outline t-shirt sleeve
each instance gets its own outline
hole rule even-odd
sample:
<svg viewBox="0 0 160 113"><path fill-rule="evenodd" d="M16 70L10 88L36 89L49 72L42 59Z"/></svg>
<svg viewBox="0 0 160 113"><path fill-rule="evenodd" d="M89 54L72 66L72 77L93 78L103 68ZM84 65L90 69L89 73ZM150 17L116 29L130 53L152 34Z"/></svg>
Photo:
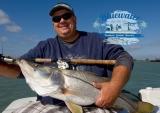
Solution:
<svg viewBox="0 0 160 113"><path fill-rule="evenodd" d="M45 41L42 41L38 43L35 47L31 49L26 53L19 58L23 59L27 59L28 60L36 58L43 58L44 56L45 51L44 53L45 49L45 45L46 45Z"/></svg>
<svg viewBox="0 0 160 113"><path fill-rule="evenodd" d="M109 44L104 43L104 50L103 48L104 54L104 58L107 59L116 60L116 62L115 66L121 65L125 65L126 66L130 69L132 70L133 68L133 63L134 65L133 60L133 59L131 55L126 51L124 49L121 45Z"/></svg>

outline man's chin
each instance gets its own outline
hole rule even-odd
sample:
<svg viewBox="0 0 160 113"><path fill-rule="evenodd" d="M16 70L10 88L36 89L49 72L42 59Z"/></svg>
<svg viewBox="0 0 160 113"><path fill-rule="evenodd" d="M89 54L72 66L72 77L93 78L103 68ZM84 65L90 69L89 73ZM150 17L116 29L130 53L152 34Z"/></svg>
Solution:
<svg viewBox="0 0 160 113"><path fill-rule="evenodd" d="M65 37L69 37L69 32L64 32L66 33L62 33L61 32L60 37L65 38Z"/></svg>
<svg viewBox="0 0 160 113"><path fill-rule="evenodd" d="M71 31L67 29L64 30L60 33L65 34L67 34Z"/></svg>
<svg viewBox="0 0 160 113"><path fill-rule="evenodd" d="M66 36L70 34L70 32L68 31L65 31L61 32L61 35L66 37Z"/></svg>

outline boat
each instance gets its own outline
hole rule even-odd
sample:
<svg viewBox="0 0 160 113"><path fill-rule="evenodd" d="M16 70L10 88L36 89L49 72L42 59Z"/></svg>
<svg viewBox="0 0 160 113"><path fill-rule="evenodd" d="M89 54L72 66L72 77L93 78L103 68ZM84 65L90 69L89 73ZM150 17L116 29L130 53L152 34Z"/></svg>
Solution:
<svg viewBox="0 0 160 113"><path fill-rule="evenodd" d="M155 106L156 106L155 109L155 113L160 113L160 87L158 88L147 87L144 89L140 89L139 92L140 96L142 100L142 101L151 103L152 104Z"/></svg>
<svg viewBox="0 0 160 113"><path fill-rule="evenodd" d="M160 108L160 88L157 88L147 87L144 89L142 89L138 92L140 92L140 95L143 101L148 102L156 106L159 106Z"/></svg>
<svg viewBox="0 0 160 113"><path fill-rule="evenodd" d="M26 97L28 98L23 98L15 100L8 105L2 113L13 113L13 111L16 111L14 110L19 109L23 107L23 106L20 105L24 105L24 106L30 103L31 102L36 102L37 97Z"/></svg>

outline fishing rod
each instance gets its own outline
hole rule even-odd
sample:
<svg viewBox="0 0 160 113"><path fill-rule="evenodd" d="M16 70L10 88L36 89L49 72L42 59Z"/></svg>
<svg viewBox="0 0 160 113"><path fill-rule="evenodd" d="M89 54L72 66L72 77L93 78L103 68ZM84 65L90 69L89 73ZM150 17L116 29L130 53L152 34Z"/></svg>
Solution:
<svg viewBox="0 0 160 113"><path fill-rule="evenodd" d="M73 64L77 65L75 64L88 65L114 65L116 62L116 60L104 60L90 59L61 59L60 61L61 61L65 62L69 64ZM49 58L34 58L36 59L31 59L31 61L38 63L51 63L59 61L57 60ZM17 59L12 58L8 56L3 56L1 53L0 55L0 60L8 63L15 63L15 62Z"/></svg>
<svg viewBox="0 0 160 113"><path fill-rule="evenodd" d="M2 54L0 54L0 61L3 61L7 63L13 63L17 60L9 56L5 56Z"/></svg>

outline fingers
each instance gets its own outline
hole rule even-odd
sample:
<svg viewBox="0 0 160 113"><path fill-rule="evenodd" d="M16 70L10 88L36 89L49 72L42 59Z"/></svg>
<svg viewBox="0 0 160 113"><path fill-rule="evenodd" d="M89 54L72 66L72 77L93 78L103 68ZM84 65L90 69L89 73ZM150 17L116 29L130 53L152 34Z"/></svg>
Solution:
<svg viewBox="0 0 160 113"><path fill-rule="evenodd" d="M111 89L109 83L101 83L93 82L93 84L96 88L100 89L99 95L98 95L95 103L98 107L107 108L111 107L114 100L113 96L112 92L113 94L112 90L109 89Z"/></svg>
<svg viewBox="0 0 160 113"><path fill-rule="evenodd" d="M100 107L102 107L106 104L105 103L103 100L103 95L101 94L103 94L101 90L98 96L97 95L96 103L95 104ZM93 86L97 88L98 89L102 90L103 87L102 83L94 82L93 81Z"/></svg>
<svg viewBox="0 0 160 113"><path fill-rule="evenodd" d="M105 102L107 101L101 100L97 100L95 104L99 107L104 108L110 108L111 106L111 104L107 103Z"/></svg>
<svg viewBox="0 0 160 113"><path fill-rule="evenodd" d="M97 97L96 103L95 103L98 107L107 108L111 107L111 104L109 100L108 102L109 98L107 101L105 95L103 95L103 92L100 92L100 93Z"/></svg>
<svg viewBox="0 0 160 113"><path fill-rule="evenodd" d="M100 98L97 98L97 100L95 104L100 107L104 107L105 105L104 100L103 102L102 97L98 97Z"/></svg>

